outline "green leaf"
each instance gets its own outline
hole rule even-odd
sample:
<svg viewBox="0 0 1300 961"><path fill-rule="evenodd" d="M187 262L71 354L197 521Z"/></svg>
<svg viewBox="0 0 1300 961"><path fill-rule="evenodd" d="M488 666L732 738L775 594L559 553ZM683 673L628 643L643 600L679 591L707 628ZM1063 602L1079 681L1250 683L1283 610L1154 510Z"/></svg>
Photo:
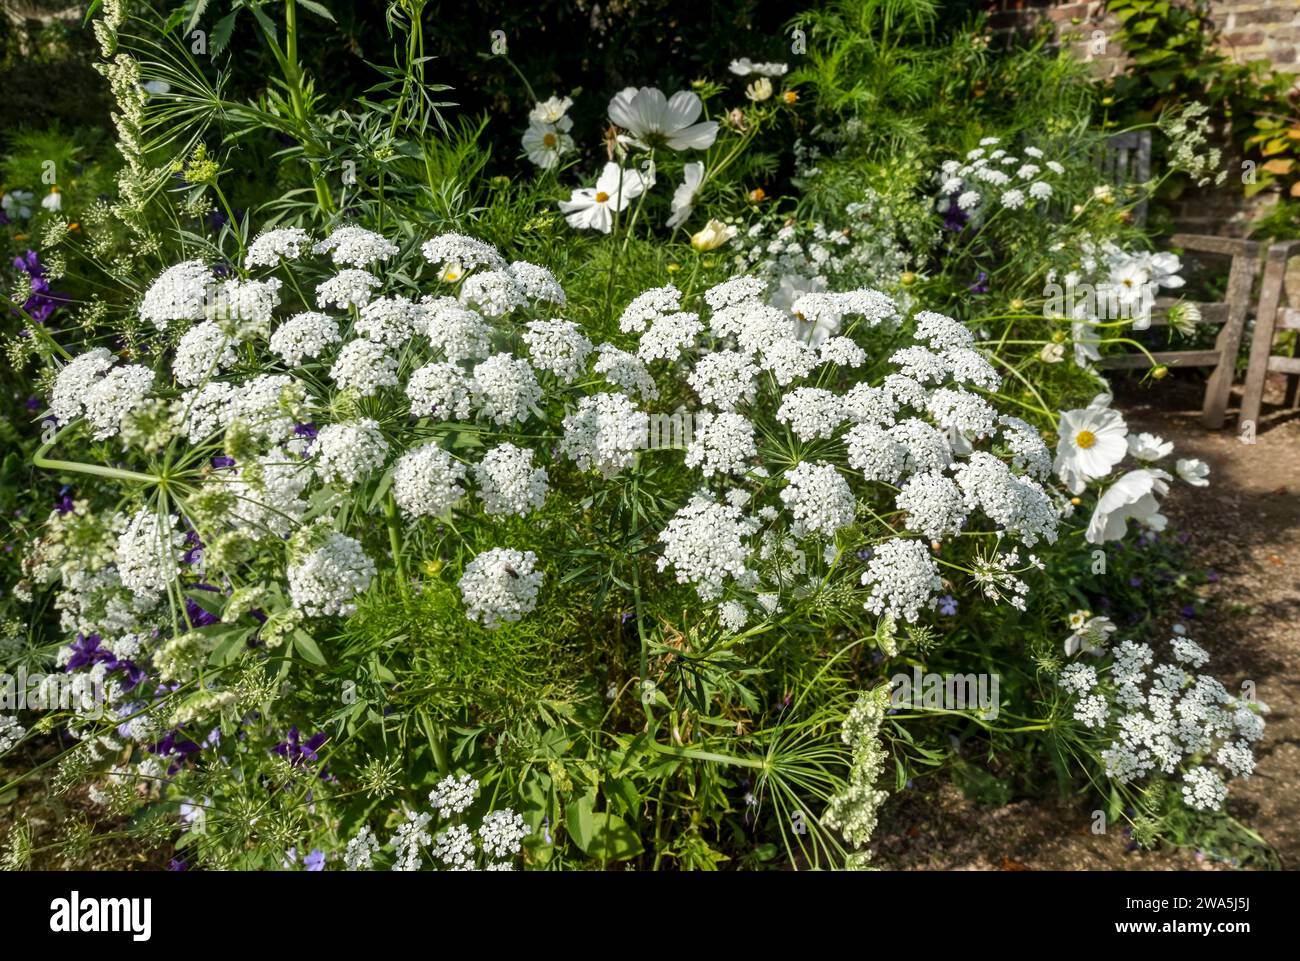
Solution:
<svg viewBox="0 0 1300 961"><path fill-rule="evenodd" d="M335 18L326 7L314 0L297 0L298 6L318 16L331 22L336 22Z"/></svg>
<svg viewBox="0 0 1300 961"><path fill-rule="evenodd" d="M298 628L293 633L294 646L303 657L312 663L323 667L328 665L326 658L313 638L302 629Z"/></svg>

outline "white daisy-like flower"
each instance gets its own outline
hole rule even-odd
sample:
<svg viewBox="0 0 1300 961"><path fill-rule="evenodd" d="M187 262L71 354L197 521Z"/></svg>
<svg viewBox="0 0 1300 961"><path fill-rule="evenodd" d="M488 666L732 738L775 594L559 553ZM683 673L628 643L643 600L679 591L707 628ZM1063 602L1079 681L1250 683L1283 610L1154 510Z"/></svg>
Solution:
<svg viewBox="0 0 1300 961"><path fill-rule="evenodd" d="M578 229L595 229L607 234L612 230L615 214L623 210L649 186L646 178L637 170L625 169L611 161L605 165L594 187L574 189L568 201L559 201L559 208L566 216L567 224Z"/></svg>
<svg viewBox="0 0 1300 961"><path fill-rule="evenodd" d="M1180 458L1176 461L1175 468L1177 474L1183 481L1194 486L1201 487L1208 486L1210 469L1206 463L1199 459Z"/></svg>
<svg viewBox="0 0 1300 961"><path fill-rule="evenodd" d="M609 116L612 122L627 131L636 144L646 147L667 147L674 150L698 149L705 150L712 146L717 136L719 127L715 121L696 122L704 107L699 96L689 91L677 91L670 99L660 90L648 87L637 88L629 87L614 96L609 103Z"/></svg>
<svg viewBox="0 0 1300 961"><path fill-rule="evenodd" d="M705 169L703 162L692 162L685 165L683 172L683 181L674 192L671 204L671 215L666 225L670 228L676 228L688 219L693 211L696 198L704 179Z"/></svg>
<svg viewBox="0 0 1300 961"><path fill-rule="evenodd" d="M1129 453L1137 459L1144 461L1154 461L1159 460L1171 453L1174 448L1173 443L1148 432L1128 435L1127 441Z"/></svg>
<svg viewBox="0 0 1300 961"><path fill-rule="evenodd" d="M1163 471L1142 469L1128 472L1112 484L1099 499L1084 538L1090 543L1099 544L1125 537L1128 520L1132 519L1157 532L1165 528L1167 520L1160 512L1157 497L1167 493L1170 475Z"/></svg>
<svg viewBox="0 0 1300 961"><path fill-rule="evenodd" d="M1058 429L1059 439L1054 468L1062 481L1073 494L1080 494L1088 481L1106 476L1128 454L1127 427L1123 418L1118 412L1105 406L1092 406L1085 408L1062 412Z"/></svg>
<svg viewBox="0 0 1300 961"><path fill-rule="evenodd" d="M572 136L554 124L531 120L522 137L521 143L525 154L532 164L547 171L556 168L564 155L572 151L575 145Z"/></svg>

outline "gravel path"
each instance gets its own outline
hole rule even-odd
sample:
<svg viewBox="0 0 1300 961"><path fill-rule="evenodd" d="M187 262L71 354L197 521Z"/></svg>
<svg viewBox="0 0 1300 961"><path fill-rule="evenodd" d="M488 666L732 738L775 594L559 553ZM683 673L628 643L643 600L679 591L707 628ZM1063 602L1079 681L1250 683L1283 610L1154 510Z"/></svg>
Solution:
<svg viewBox="0 0 1300 961"><path fill-rule="evenodd" d="M1211 465L1211 486L1200 490L1178 483L1164 505L1172 526L1189 533L1195 563L1216 572L1219 579L1198 589L1207 602L1203 616L1189 626L1191 635L1212 653L1211 670L1233 691L1246 679L1255 682L1258 698L1269 707L1267 733L1257 748L1258 767L1252 779L1232 782L1230 813L1260 834L1275 851L1284 869L1300 869L1300 615L1300 413L1276 411L1264 417L1254 443L1246 444L1231 427L1213 433L1199 426L1194 385L1169 385L1173 390L1144 389L1120 404L1132 431L1150 431L1175 442L1178 456L1201 458ZM891 797L877 832L877 864L884 868L965 870L1192 869L1231 869L1235 866L1184 850L1133 851L1123 832L1091 834L1088 802L1072 807L1041 799L1018 800L993 810L974 806L947 779ZM1151 397L1181 409L1157 409L1148 401Z"/></svg>

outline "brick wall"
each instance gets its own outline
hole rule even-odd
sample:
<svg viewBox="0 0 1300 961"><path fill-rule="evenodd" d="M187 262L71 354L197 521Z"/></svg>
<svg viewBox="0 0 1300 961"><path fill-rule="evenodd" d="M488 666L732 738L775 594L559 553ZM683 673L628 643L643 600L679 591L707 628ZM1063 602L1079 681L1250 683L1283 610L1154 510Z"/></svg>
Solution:
<svg viewBox="0 0 1300 961"><path fill-rule="evenodd" d="M1105 12L1105 3L1098 0L989 0L990 24L996 29L1032 28L1043 22L1051 23L1059 39L1068 45L1080 58L1095 65L1098 76L1106 76L1123 69L1123 52L1108 40L1118 23ZM1220 49L1241 61L1265 59L1281 70L1300 71L1300 0L1211 0L1208 6L1211 20L1221 31Z"/></svg>
<svg viewBox="0 0 1300 961"><path fill-rule="evenodd" d="M1127 62L1121 46L1112 40L1118 24L1100 0L988 0L990 26L999 31L1033 29L1044 23L1051 24L1057 41L1090 66L1093 75L1100 79L1122 72ZM1220 49L1240 62L1266 59L1277 69L1300 73L1300 0L1211 0L1208 15L1220 31ZM1241 191L1239 159L1227 157L1228 179L1221 188L1191 188L1185 196L1171 204L1177 229L1189 232L1239 236L1277 199L1267 193L1248 200Z"/></svg>

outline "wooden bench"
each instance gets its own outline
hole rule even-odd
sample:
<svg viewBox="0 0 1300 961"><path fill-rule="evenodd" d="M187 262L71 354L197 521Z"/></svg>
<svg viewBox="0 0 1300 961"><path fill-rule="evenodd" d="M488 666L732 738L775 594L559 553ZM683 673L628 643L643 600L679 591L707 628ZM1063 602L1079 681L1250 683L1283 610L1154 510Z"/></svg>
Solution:
<svg viewBox="0 0 1300 961"><path fill-rule="evenodd" d="M1225 298L1222 302L1190 302L1201 311L1201 324L1220 326L1214 349L1151 352L1155 363L1169 367L1214 367L1207 384L1202 410L1202 424L1211 429L1221 428L1226 418L1226 409L1234 377L1236 359L1250 305L1260 246L1257 242L1206 235L1178 234L1170 238L1168 246L1231 257L1231 264ZM1109 369L1140 369L1151 364L1145 354L1127 354L1104 357L1099 366ZM1167 325L1167 312L1179 299L1163 297L1156 299L1151 321L1153 327Z"/></svg>
<svg viewBox="0 0 1300 961"><path fill-rule="evenodd" d="M1300 310L1283 305L1287 263L1300 249L1300 240L1273 244L1269 247L1262 281L1239 422L1243 427L1247 422L1257 425L1261 410L1264 387L1268 372L1279 372L1289 375L1289 387L1294 389L1296 376L1300 376L1300 357L1272 354L1274 337L1279 331L1300 330Z"/></svg>
<svg viewBox="0 0 1300 961"><path fill-rule="evenodd" d="M1120 132L1110 136L1105 141L1100 163L1100 171L1104 179L1121 188L1132 184L1146 185L1151 175L1152 136L1150 130ZM1134 223L1139 226L1145 226L1148 204L1148 197L1144 193L1132 210Z"/></svg>

